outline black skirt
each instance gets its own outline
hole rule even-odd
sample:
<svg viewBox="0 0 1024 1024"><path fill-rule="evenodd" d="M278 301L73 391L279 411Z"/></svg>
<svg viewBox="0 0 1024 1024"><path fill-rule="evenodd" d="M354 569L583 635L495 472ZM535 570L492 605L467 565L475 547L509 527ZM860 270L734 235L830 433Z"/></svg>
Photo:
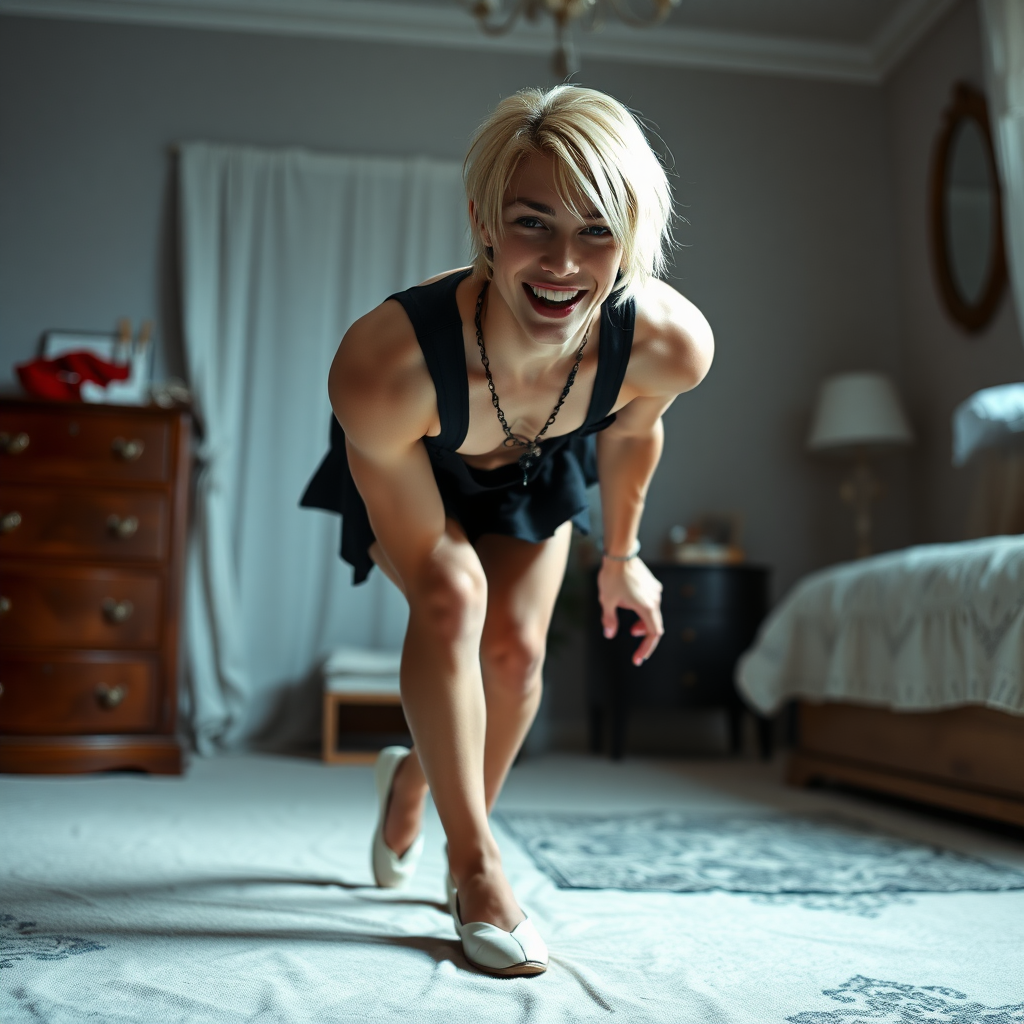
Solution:
<svg viewBox="0 0 1024 1024"><path fill-rule="evenodd" d="M541 442L542 455L529 470L526 486L518 463L491 470L479 470L468 466L457 454L432 444L430 438L424 438L446 514L460 523L472 544L485 533L514 537L536 543L550 538L563 523L570 520L585 533L591 528L586 490L597 481L595 433L611 422L611 417L588 429ZM342 515L340 557L353 566L353 581L357 584L365 580L374 564L368 552L375 539L366 507L349 470L343 430L332 416L330 449L308 485L300 501L301 506L330 511Z"/></svg>

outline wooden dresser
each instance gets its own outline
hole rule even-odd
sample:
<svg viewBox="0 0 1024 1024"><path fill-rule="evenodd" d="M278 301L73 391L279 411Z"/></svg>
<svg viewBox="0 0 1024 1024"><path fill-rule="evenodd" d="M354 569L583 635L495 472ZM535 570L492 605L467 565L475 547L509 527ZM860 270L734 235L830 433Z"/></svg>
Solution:
<svg viewBox="0 0 1024 1024"><path fill-rule="evenodd" d="M188 493L190 420L187 413L162 409L4 400L0 402L0 771L42 773L127 769L173 774L181 772L181 751L175 735L177 658Z"/></svg>

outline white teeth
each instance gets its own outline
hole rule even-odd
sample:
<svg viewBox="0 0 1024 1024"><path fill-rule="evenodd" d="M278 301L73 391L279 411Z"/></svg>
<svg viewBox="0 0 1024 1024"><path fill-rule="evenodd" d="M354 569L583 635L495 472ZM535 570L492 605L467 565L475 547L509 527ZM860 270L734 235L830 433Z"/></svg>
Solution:
<svg viewBox="0 0 1024 1024"><path fill-rule="evenodd" d="M556 291L537 287L531 285L530 288L537 297L556 302L564 302L581 294L580 292Z"/></svg>

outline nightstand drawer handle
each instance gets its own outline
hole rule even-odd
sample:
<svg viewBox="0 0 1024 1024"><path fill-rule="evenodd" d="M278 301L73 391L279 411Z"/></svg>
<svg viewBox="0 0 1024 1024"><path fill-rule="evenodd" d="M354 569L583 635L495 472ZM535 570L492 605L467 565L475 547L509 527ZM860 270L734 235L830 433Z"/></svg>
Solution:
<svg viewBox="0 0 1024 1024"><path fill-rule="evenodd" d="M123 461L135 461L143 454L144 448L144 442L139 439L126 440L121 437L116 437L112 443L112 450L116 456L120 457Z"/></svg>
<svg viewBox="0 0 1024 1024"><path fill-rule="evenodd" d="M132 615L134 611L133 603L129 600L117 601L112 598L108 598L103 601L102 608L103 613L109 622L116 624L122 623L128 620Z"/></svg>
<svg viewBox="0 0 1024 1024"><path fill-rule="evenodd" d="M11 511L3 515L0 519L0 533L5 534L10 533L17 529L22 523L22 518L19 512L15 511Z"/></svg>
<svg viewBox="0 0 1024 1024"><path fill-rule="evenodd" d="M685 687L692 687L696 685L698 681L698 677L696 673L691 671L687 671L682 674L682 685Z"/></svg>
<svg viewBox="0 0 1024 1024"><path fill-rule="evenodd" d="M131 537L137 532L139 525L139 521L137 517L133 516L129 516L122 518L115 514L108 516L107 524L108 530L117 537L124 539Z"/></svg>
<svg viewBox="0 0 1024 1024"><path fill-rule="evenodd" d="M30 438L28 434L23 432L12 434L4 432L0 432L0 447L10 455L19 455L29 446Z"/></svg>
<svg viewBox="0 0 1024 1024"><path fill-rule="evenodd" d="M95 692L95 696L100 706L106 709L113 709L119 706L123 701L127 693L127 688L123 685L116 685L112 687L102 682L97 685Z"/></svg>
<svg viewBox="0 0 1024 1024"><path fill-rule="evenodd" d="M685 643L693 643L697 638L697 630L692 627L685 627L682 632L682 641Z"/></svg>
<svg viewBox="0 0 1024 1024"><path fill-rule="evenodd" d="M11 610L12 604L11 600L6 596L0 595L0 615L5 615Z"/></svg>

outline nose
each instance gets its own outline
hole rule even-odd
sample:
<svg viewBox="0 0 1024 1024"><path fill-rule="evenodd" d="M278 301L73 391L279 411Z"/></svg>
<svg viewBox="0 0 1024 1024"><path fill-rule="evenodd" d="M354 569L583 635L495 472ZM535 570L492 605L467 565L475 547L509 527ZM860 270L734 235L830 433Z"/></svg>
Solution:
<svg viewBox="0 0 1024 1024"><path fill-rule="evenodd" d="M580 263L576 250L574 237L558 234L554 234L545 250L542 260L542 268L547 272L557 277L569 277L579 273Z"/></svg>

